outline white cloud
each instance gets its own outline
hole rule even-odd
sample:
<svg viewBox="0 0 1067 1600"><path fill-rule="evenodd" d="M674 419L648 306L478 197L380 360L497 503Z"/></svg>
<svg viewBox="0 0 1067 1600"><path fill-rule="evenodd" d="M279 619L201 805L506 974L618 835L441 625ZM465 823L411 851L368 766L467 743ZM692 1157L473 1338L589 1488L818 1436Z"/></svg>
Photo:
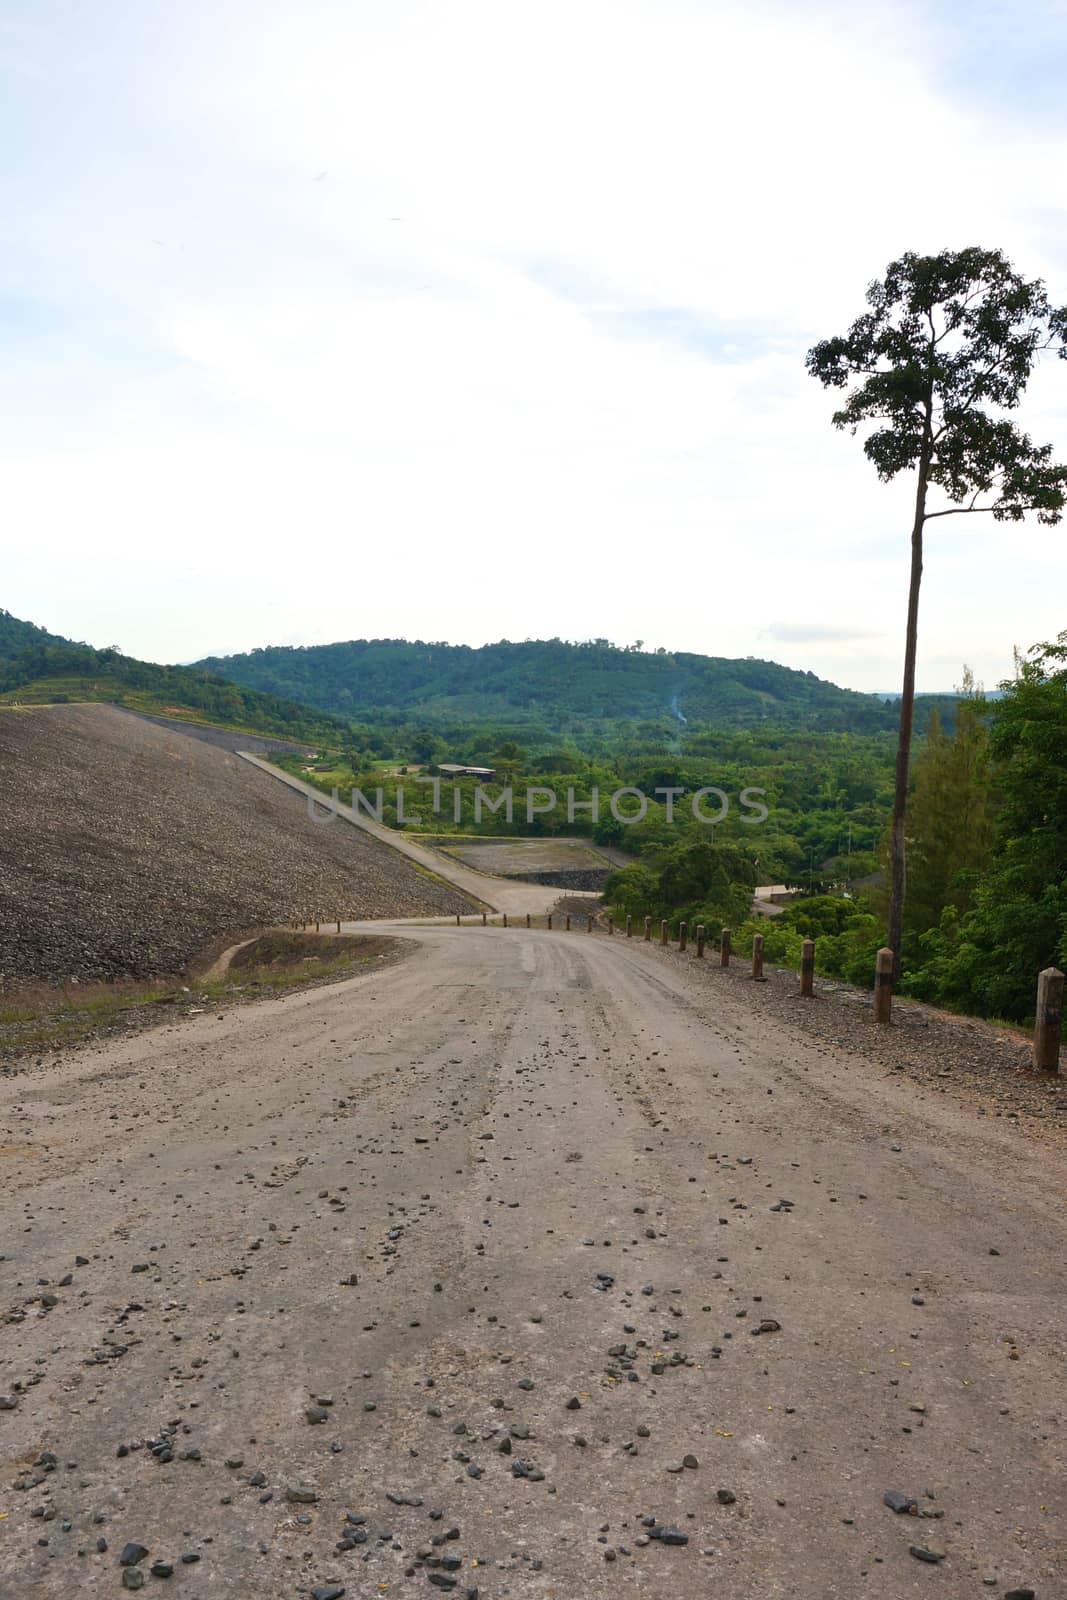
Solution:
<svg viewBox="0 0 1067 1600"><path fill-rule="evenodd" d="M54 628L171 660L274 641L391 634L456 639L595 634L729 654L774 654L864 688L895 684L906 578L908 486L880 487L855 441L832 433L829 401L803 373L805 345L849 322L871 277L899 250L983 240L1000 244L1067 297L1067 251L1047 201L1067 153L1067 135L1008 128L944 93L935 69L948 41L918 7L870 10L636 1L249 5L231 2L158 12L131 28L118 7L83 41L43 22L7 40L15 78L64 95L69 124L16 189L26 226L0 277L15 306L13 354L0 385L5 522L20 530L3 603ZM1055 531L986 529L937 523L924 592L922 678L943 687L946 660L968 660L991 682L1009 668L1011 645L1058 631L1064 561ZM1067 368L1040 374L1026 420L1067 453ZM1040 585L1017 580L1034 563L1048 576Z"/></svg>

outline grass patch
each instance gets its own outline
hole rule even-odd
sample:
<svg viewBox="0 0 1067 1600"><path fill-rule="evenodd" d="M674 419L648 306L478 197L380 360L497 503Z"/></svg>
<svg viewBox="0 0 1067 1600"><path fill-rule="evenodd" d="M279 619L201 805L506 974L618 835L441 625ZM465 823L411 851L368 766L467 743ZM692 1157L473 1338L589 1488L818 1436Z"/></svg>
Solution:
<svg viewBox="0 0 1067 1600"><path fill-rule="evenodd" d="M401 941L373 935L332 936L283 932L258 937L237 951L227 972L222 977L187 985L179 982L150 985L121 983L29 989L0 1009L0 1056L15 1056L57 1049L98 1036L120 1036L225 1005L280 995L299 988L343 979L405 952Z"/></svg>
<svg viewBox="0 0 1067 1600"><path fill-rule="evenodd" d="M240 974L243 987L250 983L270 987L285 981L323 975L339 968L365 964L392 951L395 942L386 936L364 935L342 935L338 936L281 931L259 936L235 952L226 977L215 982L232 984L235 977Z"/></svg>

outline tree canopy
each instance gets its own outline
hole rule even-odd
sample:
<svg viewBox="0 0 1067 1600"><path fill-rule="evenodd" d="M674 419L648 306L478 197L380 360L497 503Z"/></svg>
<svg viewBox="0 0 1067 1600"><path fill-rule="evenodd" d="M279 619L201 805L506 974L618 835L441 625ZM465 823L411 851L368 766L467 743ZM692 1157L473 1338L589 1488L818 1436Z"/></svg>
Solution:
<svg viewBox="0 0 1067 1600"><path fill-rule="evenodd" d="M1017 409L1036 361L1044 351L1067 355L1067 307L1053 309L1042 281L1024 279L1000 251L972 247L928 257L907 252L867 289L868 311L855 320L846 334L820 342L807 353L807 369L827 387L852 389L833 418L834 425L856 431L862 424L874 424L863 447L883 482L926 463L927 484L940 490L947 505L924 511L924 518L989 511L998 520L1019 520L1030 510L1045 524L1059 521L1067 487L1067 465L1052 462L1052 445L1037 445L1006 413Z"/></svg>

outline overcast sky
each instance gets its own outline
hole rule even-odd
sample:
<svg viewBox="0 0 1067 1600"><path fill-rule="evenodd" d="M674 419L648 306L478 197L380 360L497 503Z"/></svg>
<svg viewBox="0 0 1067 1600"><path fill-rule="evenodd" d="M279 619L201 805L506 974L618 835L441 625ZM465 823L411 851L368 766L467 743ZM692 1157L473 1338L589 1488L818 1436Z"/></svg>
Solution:
<svg viewBox="0 0 1067 1600"><path fill-rule="evenodd" d="M64 634L171 662L262 645L388 635L467 642L559 635L780 660L861 689L899 686L911 484L880 485L856 441L830 427L834 399L804 373L805 348L853 320L868 282L902 251L995 244L1067 302L1067 12L1060 0L757 4L750 0L180 0L0 0L0 605ZM1011 652L1067 628L1067 532L966 517L931 524L920 628L920 688L951 688L966 661L989 686L1010 671ZM1023 422L1067 456L1067 364L1050 362L1032 383Z"/></svg>

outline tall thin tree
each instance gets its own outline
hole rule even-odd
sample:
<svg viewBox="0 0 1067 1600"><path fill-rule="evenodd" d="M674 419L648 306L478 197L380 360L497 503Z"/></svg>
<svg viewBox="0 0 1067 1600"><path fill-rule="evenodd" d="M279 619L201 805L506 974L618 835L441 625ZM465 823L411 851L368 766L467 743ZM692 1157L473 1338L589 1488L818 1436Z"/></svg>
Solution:
<svg viewBox="0 0 1067 1600"><path fill-rule="evenodd" d="M916 473L903 679L890 842L889 944L899 973L906 880L905 829L913 723L919 599L925 523L937 517L989 513L998 521L1020 521L1030 510L1046 525L1059 522L1067 489L1067 465L1053 463L1051 445L1036 445L1011 419L1041 352L1067 353L1067 308L1052 308L1042 281L1024 279L1000 251L974 247L932 255L905 254L867 289L868 309L844 335L817 343L807 354L807 370L827 387L850 390L832 422L855 433L861 425L874 424L864 441L864 451L885 483L907 469Z"/></svg>

